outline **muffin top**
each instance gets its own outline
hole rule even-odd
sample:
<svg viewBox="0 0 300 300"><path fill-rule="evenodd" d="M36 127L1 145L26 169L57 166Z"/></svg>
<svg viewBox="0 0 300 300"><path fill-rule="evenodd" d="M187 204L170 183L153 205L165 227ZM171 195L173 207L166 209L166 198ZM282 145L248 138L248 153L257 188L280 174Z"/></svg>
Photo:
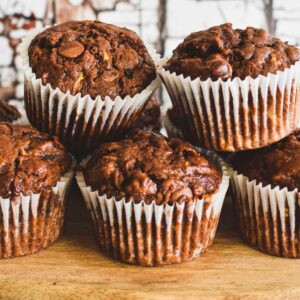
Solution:
<svg viewBox="0 0 300 300"><path fill-rule="evenodd" d="M47 29L36 36L30 44L28 52L30 65L37 78L41 78L43 85L50 83L53 89L57 87L63 92L71 91L72 96L80 92L82 96L88 94L94 99L99 95L102 97L109 96L114 99L117 96L125 97L127 95L133 96L147 87L156 78L156 69L154 63L141 39L133 31L97 21L74 21L54 26Z"/></svg>
<svg viewBox="0 0 300 300"><path fill-rule="evenodd" d="M151 97L144 108L140 116L137 120L133 128L151 128L155 130L159 131L161 127L161 116L160 105L158 99L154 97Z"/></svg>
<svg viewBox="0 0 300 300"><path fill-rule="evenodd" d="M284 139L270 146L256 150L238 153L233 161L233 165L237 169L239 173L248 177L252 180L256 179L258 182L262 182L264 186L270 184L273 186L280 186L281 189L286 187L290 190L294 190L296 188L300 188L300 129Z"/></svg>
<svg viewBox="0 0 300 300"><path fill-rule="evenodd" d="M0 122L9 122L11 123L21 117L21 115L16 107L13 106L8 104L7 102L1 99L0 100Z"/></svg>
<svg viewBox="0 0 300 300"><path fill-rule="evenodd" d="M30 126L13 125L6 123L0 123L0 198L20 196L20 193L27 195L31 193L38 193L55 185L60 178L69 168L71 164L71 158L67 153L65 149L58 141L56 137L51 138L49 135L40 132Z"/></svg>
<svg viewBox="0 0 300 300"><path fill-rule="evenodd" d="M177 75L182 74L186 77L190 76L192 80L198 77L202 80L208 79L217 80L218 78L225 79L237 77L244 79L248 76L255 78L259 75L266 75L289 67L300 59L300 54L298 49L270 35L266 30L248 27L244 30L232 28L232 24L228 23L218 26L212 27L207 30L195 32L186 37L182 43L173 51L173 55L164 68L172 72L176 72Z"/></svg>
<svg viewBox="0 0 300 300"><path fill-rule="evenodd" d="M148 204L155 200L156 204L192 201L203 198L209 201L209 196L218 190L221 180L221 174L209 160L190 145L178 139L168 139L159 134L144 130L139 129L135 129L124 139L118 142L107 143L100 146L95 152L85 168L84 174L87 185L91 186L93 190L98 190L100 195L106 194L110 197L114 196L118 198L124 197L139 202L143 200Z"/></svg>

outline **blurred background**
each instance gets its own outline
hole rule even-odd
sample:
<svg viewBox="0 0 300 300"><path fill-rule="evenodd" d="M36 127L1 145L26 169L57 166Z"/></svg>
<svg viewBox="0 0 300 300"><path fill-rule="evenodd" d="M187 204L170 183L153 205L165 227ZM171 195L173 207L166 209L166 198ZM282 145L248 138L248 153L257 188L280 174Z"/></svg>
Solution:
<svg viewBox="0 0 300 300"><path fill-rule="evenodd" d="M243 28L247 26L264 27L277 36L299 46L300 39L300 1L296 0L0 0L0 97L7 99L23 99L23 80L22 65L18 50L18 44L27 31L33 28L72 20L95 19L121 26L127 27L137 32L145 42L152 44L162 55L170 55L172 51L184 37L192 32L230 21L236 27Z"/></svg>

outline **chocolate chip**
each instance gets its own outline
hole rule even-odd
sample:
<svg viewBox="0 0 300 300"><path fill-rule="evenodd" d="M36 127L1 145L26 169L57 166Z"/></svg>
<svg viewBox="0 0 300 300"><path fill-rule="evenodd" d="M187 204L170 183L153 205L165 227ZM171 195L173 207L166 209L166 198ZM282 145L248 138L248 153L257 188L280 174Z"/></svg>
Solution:
<svg viewBox="0 0 300 300"><path fill-rule="evenodd" d="M61 56L62 56L66 58L75 58L82 54L84 50L84 47L80 42L76 41L71 41L69 42L64 43L59 47L58 52Z"/></svg>
<svg viewBox="0 0 300 300"><path fill-rule="evenodd" d="M125 72L124 72L126 77L129 79L133 79L133 71L129 70L125 70Z"/></svg>

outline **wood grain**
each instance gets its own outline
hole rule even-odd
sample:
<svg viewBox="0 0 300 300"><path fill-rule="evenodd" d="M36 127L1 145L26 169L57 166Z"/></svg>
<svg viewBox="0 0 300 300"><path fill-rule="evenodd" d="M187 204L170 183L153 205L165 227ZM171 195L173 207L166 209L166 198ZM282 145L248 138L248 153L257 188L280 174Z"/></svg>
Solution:
<svg viewBox="0 0 300 300"><path fill-rule="evenodd" d="M0 261L0 299L139 299L180 299L184 297L190 299L238 299L242 298L251 299L299 299L300 293L300 260L285 259L269 256L252 249L239 240L235 228L231 208L229 201L225 204L217 236L213 245L204 256L191 262L157 268L136 267L114 261L100 253L94 240L87 213L75 182L70 196L64 235L60 241L47 249L35 255L21 258Z"/></svg>

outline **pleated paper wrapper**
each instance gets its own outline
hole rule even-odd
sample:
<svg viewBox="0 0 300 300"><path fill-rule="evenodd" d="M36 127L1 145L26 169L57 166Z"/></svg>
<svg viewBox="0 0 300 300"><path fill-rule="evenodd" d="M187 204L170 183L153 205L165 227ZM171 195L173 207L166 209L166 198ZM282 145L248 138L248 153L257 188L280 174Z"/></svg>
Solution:
<svg viewBox="0 0 300 300"><path fill-rule="evenodd" d="M0 258L7 258L23 256L35 253L51 244L59 238L63 225L66 200L66 194L73 177L73 172L69 171L63 176L51 190L45 190L38 194L22 195L12 198L0 198Z"/></svg>
<svg viewBox="0 0 300 300"><path fill-rule="evenodd" d="M75 156L83 157L94 150L99 143L121 136L132 126L150 97L160 83L159 76L151 82L149 86L141 92L132 97L128 96L122 98L119 96L113 99L107 96L104 99L99 96L95 99L91 99L90 95L83 96L79 93L73 97L70 92L64 93L57 88L53 89L50 84L44 85L36 76L29 65L28 49L31 41L41 30L37 31L35 30L23 39L21 46L21 53L23 61L25 74L25 106L28 118L31 124L40 130L48 133L52 135L57 135L60 139ZM152 49L148 49L151 57L159 70L160 56Z"/></svg>
<svg viewBox="0 0 300 300"><path fill-rule="evenodd" d="M184 135L184 130L175 125L170 118L168 114L168 110L171 108L163 108L162 111L162 118L163 124L166 130L167 136L170 138L178 138L188 142L192 143L191 138ZM228 152L218 152L217 154L227 162L230 163L233 158L234 158L235 154L236 153ZM198 145L193 145L196 146Z"/></svg>
<svg viewBox="0 0 300 300"><path fill-rule="evenodd" d="M253 247L268 254L284 257L293 258L300 258L300 218L299 195L297 189L291 191L286 188L280 189L280 186L271 187L271 185L264 186L255 180L250 181L249 178L234 171L231 177L231 184L233 195L233 201L238 225L240 231L241 237Z"/></svg>
<svg viewBox="0 0 300 300"><path fill-rule="evenodd" d="M115 258L127 263L148 266L154 266L177 263L190 260L199 256L206 251L213 241L216 231L223 203L229 184L228 166L217 155L205 150L200 150L203 154L208 156L217 166L222 173L222 181L218 190L209 200L200 199L195 202L169 205L170 204L156 205L154 200L150 205L143 202L138 203L124 198L118 201L113 197L100 196L97 191L92 191L91 187L86 185L83 173L77 173L76 178L92 218L97 239L102 251Z"/></svg>
<svg viewBox="0 0 300 300"><path fill-rule="evenodd" d="M248 76L243 80L236 78L225 81L219 79L215 82L210 79L201 82L200 78L193 79L172 73L162 68L159 74L170 96L174 108L186 125L184 135L191 137L191 143L215 151L226 151L231 152L250 149L254 149L269 145L289 135L297 126L300 120L300 96L299 91L300 61L288 68L275 74L270 73L266 76L261 75L254 79Z"/></svg>

